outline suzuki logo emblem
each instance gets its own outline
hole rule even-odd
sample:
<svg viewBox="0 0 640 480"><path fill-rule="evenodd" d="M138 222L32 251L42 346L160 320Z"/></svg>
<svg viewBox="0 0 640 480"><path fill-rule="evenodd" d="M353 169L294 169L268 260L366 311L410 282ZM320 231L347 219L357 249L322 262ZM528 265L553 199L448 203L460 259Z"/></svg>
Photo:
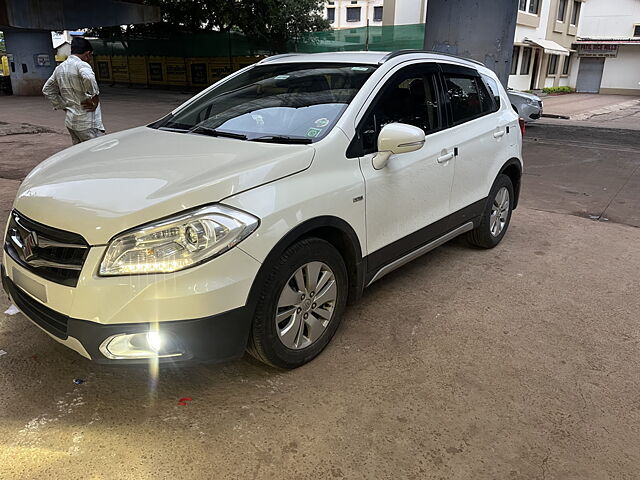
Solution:
<svg viewBox="0 0 640 480"><path fill-rule="evenodd" d="M23 250L24 260L28 262L33 259L36 255L33 249L38 246L38 241L35 232L29 232L23 239Z"/></svg>

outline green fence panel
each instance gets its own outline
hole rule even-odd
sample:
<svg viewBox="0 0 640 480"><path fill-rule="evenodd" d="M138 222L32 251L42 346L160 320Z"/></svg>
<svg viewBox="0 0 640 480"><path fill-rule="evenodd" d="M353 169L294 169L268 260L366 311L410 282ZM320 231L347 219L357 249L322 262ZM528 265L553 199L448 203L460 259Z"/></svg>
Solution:
<svg viewBox="0 0 640 480"><path fill-rule="evenodd" d="M198 57L213 57L263 55L270 54L263 45L252 42L241 33L203 32L188 34L172 34L155 38L103 39L91 40L96 55L119 56L163 56L193 58ZM292 52L312 53L338 51L390 51L402 49L422 49L424 40L425 24L415 24L413 25L387 26L376 26L309 33L294 41L289 42L288 50Z"/></svg>

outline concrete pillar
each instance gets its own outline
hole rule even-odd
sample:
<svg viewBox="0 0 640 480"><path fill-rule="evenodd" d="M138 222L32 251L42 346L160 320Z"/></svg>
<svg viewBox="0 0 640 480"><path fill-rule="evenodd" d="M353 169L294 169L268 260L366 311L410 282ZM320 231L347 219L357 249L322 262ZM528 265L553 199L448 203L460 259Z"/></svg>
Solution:
<svg viewBox="0 0 640 480"><path fill-rule="evenodd" d="M496 73L505 87L507 86L514 40L517 15L518 1L512 0L428 0L427 8L424 49L453 54L474 59L481 62Z"/></svg>
<svg viewBox="0 0 640 480"><path fill-rule="evenodd" d="M14 95L41 95L43 85L53 72L56 66L55 55L52 44L51 33L47 31L25 30L14 30L6 29L4 34L7 53L9 57L11 82Z"/></svg>

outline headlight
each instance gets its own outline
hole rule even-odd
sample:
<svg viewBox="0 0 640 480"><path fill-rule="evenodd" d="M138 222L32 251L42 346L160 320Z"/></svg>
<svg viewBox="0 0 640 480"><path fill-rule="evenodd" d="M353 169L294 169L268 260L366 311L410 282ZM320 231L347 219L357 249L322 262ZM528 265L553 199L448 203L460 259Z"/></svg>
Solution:
<svg viewBox="0 0 640 480"><path fill-rule="evenodd" d="M527 98L527 103L531 105L538 106L538 101L531 98Z"/></svg>
<svg viewBox="0 0 640 480"><path fill-rule="evenodd" d="M204 262L227 251L251 234L258 226L259 220L250 214L222 205L208 206L177 216L142 226L135 230L116 236L109 244L99 271L102 276L175 272Z"/></svg>

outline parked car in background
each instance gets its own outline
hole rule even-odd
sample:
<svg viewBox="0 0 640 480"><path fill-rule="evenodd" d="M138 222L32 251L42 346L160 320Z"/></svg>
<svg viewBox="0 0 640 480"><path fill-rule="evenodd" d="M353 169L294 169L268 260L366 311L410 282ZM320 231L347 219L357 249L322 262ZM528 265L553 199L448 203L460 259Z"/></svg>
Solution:
<svg viewBox="0 0 640 480"><path fill-rule="evenodd" d="M513 108L525 122L531 122L540 118L543 111L543 101L537 96L533 94L511 89L508 89L507 93Z"/></svg>
<svg viewBox="0 0 640 480"><path fill-rule="evenodd" d="M104 363L219 361L240 357L246 349L260 361L283 368L299 367L320 353L336 331L348 303L358 300L363 289L393 270L463 233L476 247L493 248L503 239L518 201L522 168L522 127L496 75L480 63L445 55L415 52L342 52L271 57L225 78L154 124L93 139L60 152L35 168L22 183L9 218L0 273L4 287L19 310L55 339L93 361Z"/></svg>

